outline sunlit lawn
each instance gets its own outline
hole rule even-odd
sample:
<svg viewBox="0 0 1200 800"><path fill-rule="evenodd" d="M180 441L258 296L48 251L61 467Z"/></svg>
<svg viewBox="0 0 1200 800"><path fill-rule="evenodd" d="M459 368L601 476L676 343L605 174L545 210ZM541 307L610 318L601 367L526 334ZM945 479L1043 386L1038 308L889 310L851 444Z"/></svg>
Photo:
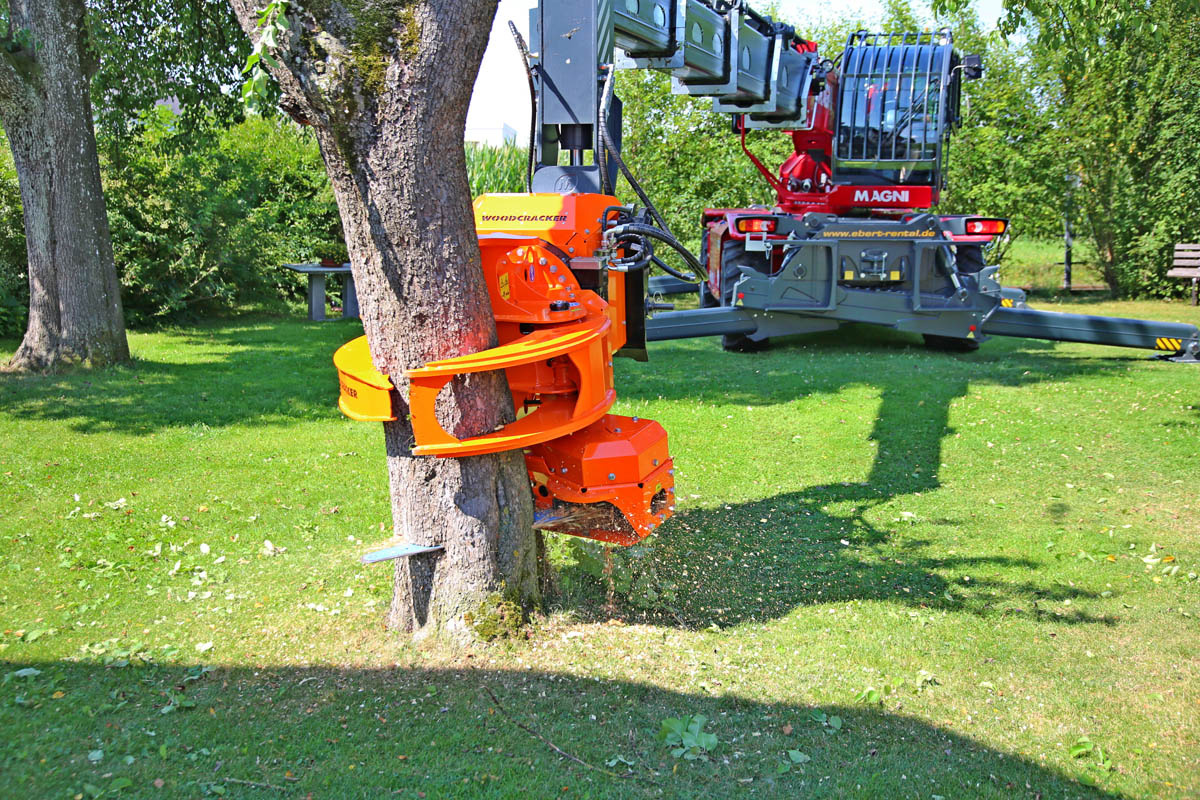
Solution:
<svg viewBox="0 0 1200 800"><path fill-rule="evenodd" d="M914 336L864 329L780 342L765 354L727 355L710 339L652 345L650 363L618 362L619 411L661 420L671 434L681 504L676 519L618 563L641 580L608 619L602 584L571 558L560 558L560 596L525 638L453 652L407 644L380 626L391 588L388 566L361 567L358 556L389 535L381 431L337 415L331 351L356 333L352 324L247 318L131 337L136 364L102 373L0 381L0 797L731 797L1195 797L1200 790L1200 367L1157 362L1134 350L996 339L971 356L925 352ZM719 743L706 759L676 759L655 737L664 719L702 713ZM1081 303L1082 311L1200 322L1196 310L1178 303ZM565 759L530 730L593 767ZM1071 757L1081 736L1100 748Z"/></svg>

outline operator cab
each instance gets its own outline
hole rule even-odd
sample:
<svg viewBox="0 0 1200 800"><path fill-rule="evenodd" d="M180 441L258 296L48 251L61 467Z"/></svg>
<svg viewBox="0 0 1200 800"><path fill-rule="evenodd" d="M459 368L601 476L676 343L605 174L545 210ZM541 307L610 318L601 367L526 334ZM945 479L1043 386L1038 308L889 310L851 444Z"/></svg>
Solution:
<svg viewBox="0 0 1200 800"><path fill-rule="evenodd" d="M916 185L940 188L942 159L951 128L959 122L960 79L959 56L953 49L951 31L945 29L935 32L909 33L874 33L859 31L849 36L842 57L842 68L834 136L834 182L852 185Z"/></svg>

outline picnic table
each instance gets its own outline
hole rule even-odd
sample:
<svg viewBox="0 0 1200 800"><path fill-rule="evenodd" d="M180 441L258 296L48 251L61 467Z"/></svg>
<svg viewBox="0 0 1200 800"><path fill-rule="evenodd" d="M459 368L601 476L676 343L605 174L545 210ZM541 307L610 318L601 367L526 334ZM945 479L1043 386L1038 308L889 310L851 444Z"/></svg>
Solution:
<svg viewBox="0 0 1200 800"><path fill-rule="evenodd" d="M308 276L307 298L308 302L308 316L311 321L326 321L326 277L331 276L341 276L343 288L342 319L357 319L359 315L359 305L354 280L349 263L336 266L328 266L318 263L304 263L300 264L283 264L285 268Z"/></svg>
<svg viewBox="0 0 1200 800"><path fill-rule="evenodd" d="M1192 284L1191 303L1195 307L1200 299L1198 289L1200 285L1200 244L1191 244L1181 243L1175 245L1174 250L1173 268L1167 272L1167 277L1190 279Z"/></svg>

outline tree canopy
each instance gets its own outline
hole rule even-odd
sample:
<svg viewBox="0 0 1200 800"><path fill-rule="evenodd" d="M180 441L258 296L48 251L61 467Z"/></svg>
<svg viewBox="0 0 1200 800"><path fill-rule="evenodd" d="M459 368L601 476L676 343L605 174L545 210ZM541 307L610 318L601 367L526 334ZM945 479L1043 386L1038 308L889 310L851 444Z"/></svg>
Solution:
<svg viewBox="0 0 1200 800"><path fill-rule="evenodd" d="M90 56L92 99L96 122L103 133L124 135L140 128L141 114L161 103L168 103L180 114L180 130L195 130L198 123L208 119L238 119L243 109L234 89L240 84L239 75L250 48L227 3L207 0L80 0L86 11L84 45ZM10 6L15 0L0 0L0 45L12 58L31 44L29 32L13 25Z"/></svg>

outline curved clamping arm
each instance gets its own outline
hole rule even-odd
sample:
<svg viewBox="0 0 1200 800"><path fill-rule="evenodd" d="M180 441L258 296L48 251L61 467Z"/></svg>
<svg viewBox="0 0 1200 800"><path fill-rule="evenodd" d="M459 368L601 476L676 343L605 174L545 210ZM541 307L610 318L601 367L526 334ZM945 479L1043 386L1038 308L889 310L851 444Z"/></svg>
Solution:
<svg viewBox="0 0 1200 800"><path fill-rule="evenodd" d="M423 367L405 371L410 382L409 400L415 444L412 454L457 457L520 449L572 433L600 419L614 402L616 396L611 384L610 356L607 335L611 324L607 317L592 317L575 324L540 329L504 345L477 353L430 363ZM435 406L438 393L457 375L518 367L564 356L575 366L578 376L578 392L569 394L543 395L535 410L493 432L459 440L445 430L436 419Z"/></svg>

